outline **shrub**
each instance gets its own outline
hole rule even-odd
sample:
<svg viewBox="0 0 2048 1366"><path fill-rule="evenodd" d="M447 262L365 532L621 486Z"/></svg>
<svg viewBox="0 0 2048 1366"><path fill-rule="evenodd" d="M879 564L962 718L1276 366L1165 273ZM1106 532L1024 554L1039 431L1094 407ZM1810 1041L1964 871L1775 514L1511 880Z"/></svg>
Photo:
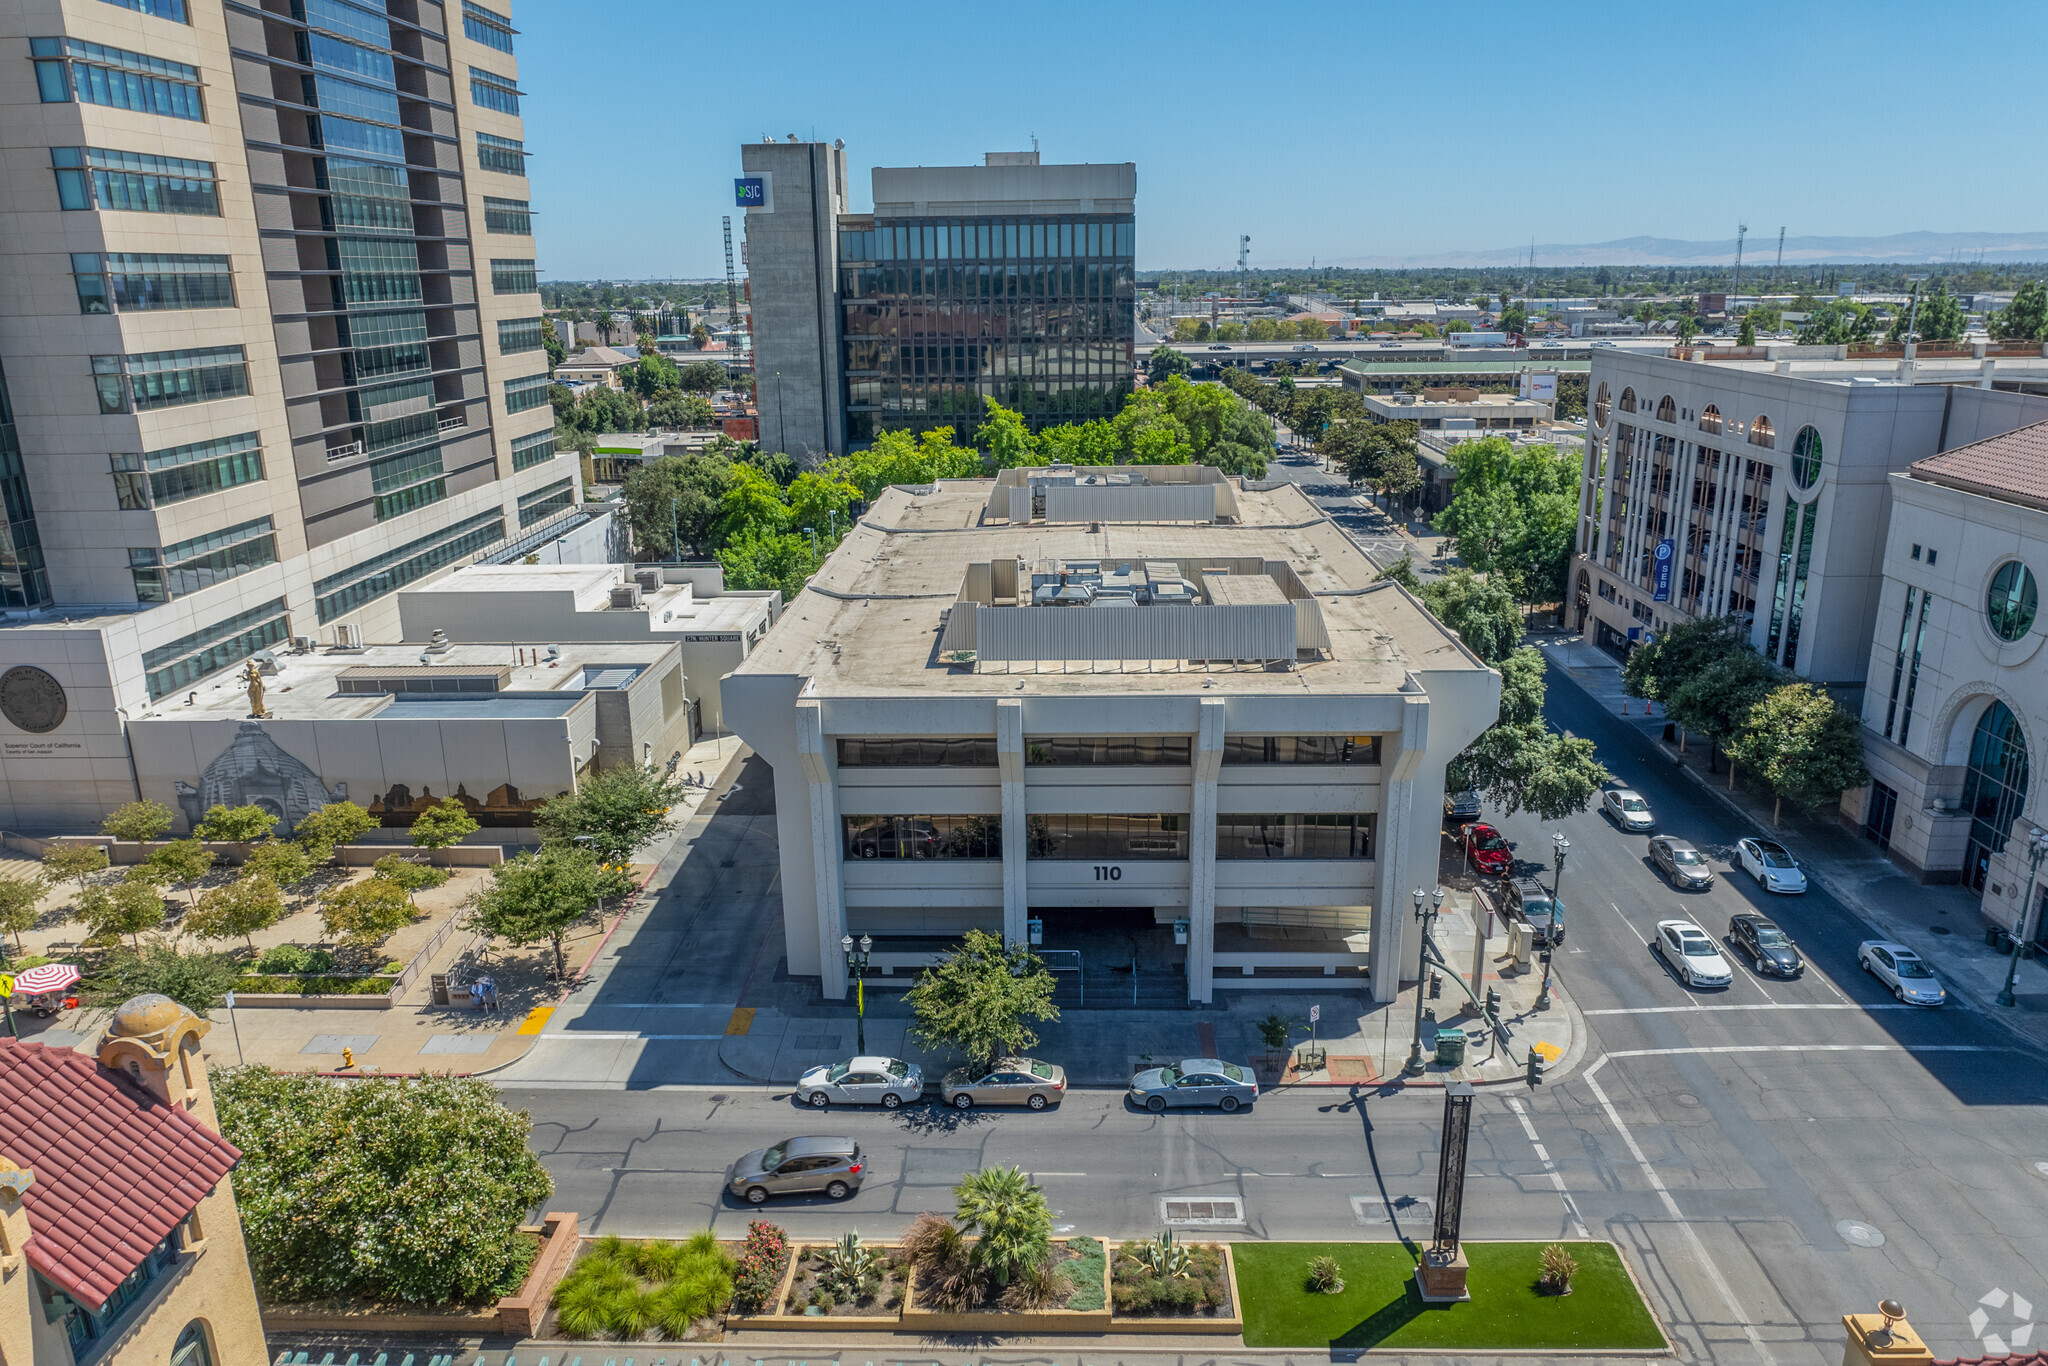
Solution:
<svg viewBox="0 0 2048 1366"><path fill-rule="evenodd" d="M257 971L264 974L295 974L307 971L308 950L300 945L287 943L273 946L262 953L255 964Z"/></svg>
<svg viewBox="0 0 2048 1366"><path fill-rule="evenodd" d="M751 1222L737 1261L732 1298L732 1310L739 1314L758 1314L766 1309L778 1286L787 1249L787 1238L783 1228L757 1218Z"/></svg>
<svg viewBox="0 0 2048 1366"><path fill-rule="evenodd" d="M1324 1255L1312 1258L1309 1262L1307 1278L1309 1287L1318 1293L1333 1294L1340 1292L1344 1287L1339 1264L1333 1256Z"/></svg>
<svg viewBox="0 0 2048 1366"><path fill-rule="evenodd" d="M1578 1268L1577 1262L1561 1244L1552 1244L1545 1247L1540 1254L1541 1275L1538 1283L1546 1293L1561 1295L1570 1293L1572 1278Z"/></svg>
<svg viewBox="0 0 2048 1366"><path fill-rule="evenodd" d="M554 1301L559 1329L571 1337L636 1339L652 1327L671 1338L684 1338L696 1321L715 1312L733 1296L733 1261L707 1229L680 1243L651 1240L632 1244L612 1235L597 1239L556 1289Z"/></svg>
<svg viewBox="0 0 2048 1366"><path fill-rule="evenodd" d="M907 1265L914 1267L946 1261L960 1249L962 1234L949 1220L935 1213L923 1212L916 1216L899 1240L900 1255Z"/></svg>
<svg viewBox="0 0 2048 1366"><path fill-rule="evenodd" d="M1147 1257L1158 1254L1147 1250L1153 1244L1132 1244L1120 1249L1113 1268L1112 1299L1118 1313L1194 1313L1226 1310L1229 1298L1221 1251L1214 1243L1183 1248L1188 1260L1185 1273L1166 1277L1155 1273L1147 1263Z"/></svg>
<svg viewBox="0 0 2048 1366"><path fill-rule="evenodd" d="M1103 1286L1106 1251L1099 1241L1091 1237L1077 1236L1068 1239L1066 1245L1072 1259L1064 1269L1074 1288L1064 1307L1079 1311L1095 1311L1104 1307L1105 1293Z"/></svg>
<svg viewBox="0 0 2048 1366"><path fill-rule="evenodd" d="M1074 1291L1074 1284L1065 1270L1057 1267L1050 1259L1022 1268L1005 1290L1000 1300L1001 1308L1011 1311L1029 1311L1040 1310L1063 1302Z"/></svg>

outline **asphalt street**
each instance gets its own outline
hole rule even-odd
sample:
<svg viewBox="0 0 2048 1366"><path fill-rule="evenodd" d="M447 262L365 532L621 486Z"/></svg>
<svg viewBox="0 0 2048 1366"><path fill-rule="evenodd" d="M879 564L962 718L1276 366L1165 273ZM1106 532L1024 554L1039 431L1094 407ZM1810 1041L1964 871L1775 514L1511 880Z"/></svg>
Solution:
<svg viewBox="0 0 2048 1366"><path fill-rule="evenodd" d="M2047 1068L1993 1021L1963 1007L1903 1008L1856 967L1856 946L1870 932L1826 892L1769 898L1728 861L1741 827L1630 730L1553 672L1548 712L1553 724L1594 738L1607 765L1651 802L1663 830L1692 840L1720 874L1707 892L1675 893L1645 860L1645 836L1621 833L1595 812L1551 824L1520 815L1498 822L1527 858L1548 863L1554 831L1572 842L1561 885L1569 933L1555 968L1586 1015L1593 1043L1575 1072L1536 1089L1490 1088L1476 1102L1464 1231L1469 1238L1604 1237L1620 1243L1688 1359L1830 1366L1841 1354L1840 1315L1898 1297L1939 1355L1975 1354L2025 1343L2034 1333L2014 1307L2048 1303ZM1243 1238L1426 1238L1434 1189L1441 1093L1332 1089L1275 1092L1243 1115L1137 1113L1115 1092L1078 1092L1047 1113L808 1111L782 1090L749 1086L597 1091L508 1084L504 1097L535 1117L534 1142L558 1183L551 1207L577 1209L594 1231L639 1234L741 1229L755 1211L720 1192L728 1162L793 1133L844 1133L861 1141L869 1164L866 1185L848 1200L783 1199L768 1212L800 1236L894 1233L919 1210L947 1208L951 1183L981 1164L1020 1164L1045 1187L1062 1223L1109 1236L1149 1235L1171 1217L1206 1218L1219 1235ZM1762 980L1738 961L1733 986L1708 993L1684 987L1646 947L1658 919L1687 915L1718 937L1732 912L1763 907L1799 942L1811 966L1799 980ZM668 965L709 989L710 963ZM718 851L720 864L766 854L746 846Z"/></svg>
<svg viewBox="0 0 2048 1366"><path fill-rule="evenodd" d="M1321 459L1295 448L1293 434L1282 424L1278 428L1283 450L1268 463L1267 479L1294 482L1364 550L1369 558L1384 569L1412 550L1414 543L1400 535L1394 522L1363 494L1351 488L1342 473L1322 470ZM1426 560L1418 568L1426 567Z"/></svg>

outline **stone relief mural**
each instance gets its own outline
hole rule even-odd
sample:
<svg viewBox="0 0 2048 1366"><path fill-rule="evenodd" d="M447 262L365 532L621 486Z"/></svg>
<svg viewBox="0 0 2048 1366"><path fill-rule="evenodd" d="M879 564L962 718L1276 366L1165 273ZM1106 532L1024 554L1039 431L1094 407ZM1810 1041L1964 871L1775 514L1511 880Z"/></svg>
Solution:
<svg viewBox="0 0 2048 1366"><path fill-rule="evenodd" d="M206 766L196 787L180 779L174 784L178 806L195 826L212 806L255 805L280 818L274 834L286 838L306 815L328 803L347 800L346 782L328 790L309 765L282 749L257 721L242 721L234 740Z"/></svg>

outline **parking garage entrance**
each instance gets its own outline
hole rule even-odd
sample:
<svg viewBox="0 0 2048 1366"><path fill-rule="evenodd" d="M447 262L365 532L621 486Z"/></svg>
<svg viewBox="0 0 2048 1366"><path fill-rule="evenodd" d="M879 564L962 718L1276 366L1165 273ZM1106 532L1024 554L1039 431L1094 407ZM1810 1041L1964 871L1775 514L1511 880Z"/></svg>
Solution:
<svg viewBox="0 0 2048 1366"><path fill-rule="evenodd" d="M1129 907L1032 907L1027 914L1038 926L1040 943L1033 945L1056 975L1055 1003L1065 1008L1184 1008L1189 1005L1185 946L1175 944L1174 920L1185 913L1175 908Z"/></svg>

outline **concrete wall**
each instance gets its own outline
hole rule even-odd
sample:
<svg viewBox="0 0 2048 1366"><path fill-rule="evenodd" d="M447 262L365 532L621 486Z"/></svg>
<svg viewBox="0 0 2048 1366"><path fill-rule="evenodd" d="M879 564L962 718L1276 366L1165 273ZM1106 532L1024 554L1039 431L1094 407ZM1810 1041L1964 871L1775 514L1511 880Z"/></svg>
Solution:
<svg viewBox="0 0 2048 1366"><path fill-rule="evenodd" d="M839 317L836 291L838 215L847 209L845 151L824 143L745 143L741 147L743 173L772 177L770 204L744 211L760 438L764 449L784 451L800 459L845 453L839 354Z"/></svg>

